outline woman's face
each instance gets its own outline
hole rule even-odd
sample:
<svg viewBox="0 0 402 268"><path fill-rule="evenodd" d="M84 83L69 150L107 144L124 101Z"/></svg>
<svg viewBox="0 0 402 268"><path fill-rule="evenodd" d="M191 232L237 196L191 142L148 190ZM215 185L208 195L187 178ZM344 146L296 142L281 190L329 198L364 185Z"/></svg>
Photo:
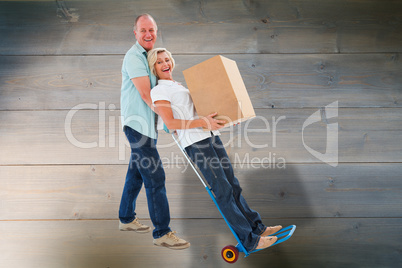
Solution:
<svg viewBox="0 0 402 268"><path fill-rule="evenodd" d="M173 80L172 75L172 63L167 53L166 52L162 52L157 54L157 59L154 67L158 77L160 78L158 79L169 80Z"/></svg>

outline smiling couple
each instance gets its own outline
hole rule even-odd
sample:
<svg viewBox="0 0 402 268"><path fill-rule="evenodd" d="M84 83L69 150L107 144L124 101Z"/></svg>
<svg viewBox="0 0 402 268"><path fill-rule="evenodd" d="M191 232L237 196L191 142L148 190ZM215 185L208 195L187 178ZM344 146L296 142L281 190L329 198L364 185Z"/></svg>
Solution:
<svg viewBox="0 0 402 268"><path fill-rule="evenodd" d="M137 17L134 26L134 32L137 42L125 55L122 67L121 114L123 130L131 146L131 156L121 200L119 212L119 228L123 231L135 231L139 233L148 233L151 228L139 222L136 216L136 201L143 184L146 192L149 214L154 228L153 233L154 245L166 247L172 249L184 249L190 247L190 243L178 237L170 228L170 214L165 185L165 175L156 146L157 141L156 114L160 116L167 128L177 131L180 143L192 160L197 164L215 195L219 207L247 250L251 251L268 247L276 242L277 237L270 235L281 229L281 225L268 227L263 224L260 215L249 207L243 196L239 182L234 175L233 169L225 149L219 137L219 130L226 121L214 119L216 113L203 117L198 117L188 90L179 83L173 80L172 73L175 63L170 52L163 48L153 48L157 38L157 25L154 19L148 14L143 14ZM135 155L150 159L149 163L154 163L154 167L142 166ZM210 130L205 132L202 128Z"/></svg>

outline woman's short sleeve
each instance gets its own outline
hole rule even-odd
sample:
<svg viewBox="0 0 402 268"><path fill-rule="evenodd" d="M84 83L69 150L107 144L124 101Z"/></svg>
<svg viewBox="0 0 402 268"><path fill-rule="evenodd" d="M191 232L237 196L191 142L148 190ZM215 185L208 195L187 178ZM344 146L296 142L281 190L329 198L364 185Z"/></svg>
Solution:
<svg viewBox="0 0 402 268"><path fill-rule="evenodd" d="M170 98L168 90L167 91L165 87L158 85L151 90L151 95L152 103L154 103L157 101L163 100L171 102L171 98Z"/></svg>

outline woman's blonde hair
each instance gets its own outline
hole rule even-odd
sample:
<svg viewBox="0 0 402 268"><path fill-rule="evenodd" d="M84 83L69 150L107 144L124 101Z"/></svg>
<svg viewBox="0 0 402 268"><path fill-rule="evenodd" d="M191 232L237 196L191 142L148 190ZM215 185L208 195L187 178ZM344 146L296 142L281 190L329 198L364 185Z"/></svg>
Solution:
<svg viewBox="0 0 402 268"><path fill-rule="evenodd" d="M175 66L175 62L170 52L165 48L155 48L151 50L148 53L147 59L149 64L150 70L156 77L157 75L155 68L155 64L157 60L157 56L159 53L166 52L172 64L172 72Z"/></svg>

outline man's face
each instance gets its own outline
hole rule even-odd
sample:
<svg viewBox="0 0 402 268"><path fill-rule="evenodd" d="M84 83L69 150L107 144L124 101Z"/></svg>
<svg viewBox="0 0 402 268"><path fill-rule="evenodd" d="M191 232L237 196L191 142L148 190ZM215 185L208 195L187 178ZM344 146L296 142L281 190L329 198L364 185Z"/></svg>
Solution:
<svg viewBox="0 0 402 268"><path fill-rule="evenodd" d="M157 36L157 30L156 26L153 21L153 20L148 17L145 16L140 18L137 22L137 23L136 31L134 31L135 36L140 45L147 51L153 49Z"/></svg>

